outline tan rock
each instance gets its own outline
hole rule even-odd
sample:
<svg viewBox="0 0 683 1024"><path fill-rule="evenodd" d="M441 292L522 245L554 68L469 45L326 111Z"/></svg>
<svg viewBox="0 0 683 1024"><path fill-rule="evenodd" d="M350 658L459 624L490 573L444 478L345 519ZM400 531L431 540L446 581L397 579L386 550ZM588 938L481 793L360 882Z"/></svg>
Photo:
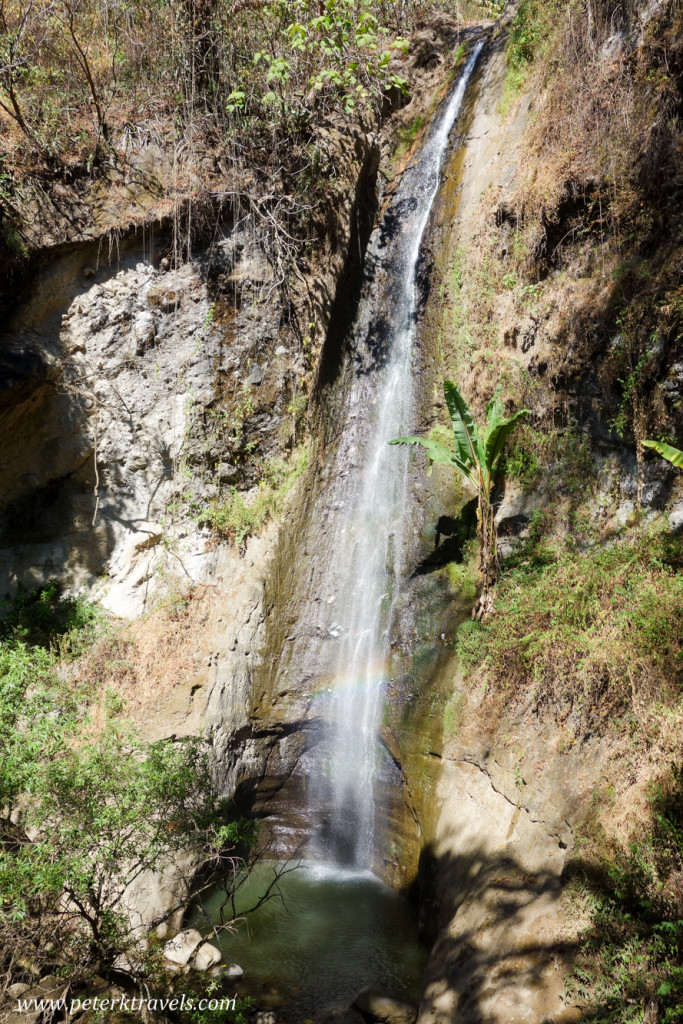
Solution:
<svg viewBox="0 0 683 1024"><path fill-rule="evenodd" d="M358 1010L367 1020L381 1024L414 1024L417 1017L417 1011L416 1007L402 1000L390 992L374 985L368 985L357 994L352 1004L353 1008Z"/></svg>
<svg viewBox="0 0 683 1024"><path fill-rule="evenodd" d="M221 956L220 950L216 947L209 943L204 943L198 949L192 961L191 965L195 970L204 971L208 970L220 962Z"/></svg>
<svg viewBox="0 0 683 1024"><path fill-rule="evenodd" d="M189 962L198 946L202 941L202 937L198 930L192 928L181 931L172 939L165 943L163 950L164 956L173 963L184 966Z"/></svg>

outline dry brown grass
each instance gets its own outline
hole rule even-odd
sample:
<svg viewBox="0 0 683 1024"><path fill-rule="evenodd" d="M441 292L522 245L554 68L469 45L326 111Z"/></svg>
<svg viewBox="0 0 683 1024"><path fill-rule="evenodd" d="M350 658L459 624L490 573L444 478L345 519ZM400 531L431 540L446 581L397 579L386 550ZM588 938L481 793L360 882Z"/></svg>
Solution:
<svg viewBox="0 0 683 1024"><path fill-rule="evenodd" d="M640 452L639 441L647 437L666 437L675 444L683 434L683 405L672 398L677 365L683 353L682 218L683 202L683 4L678 0L663 4L638 41L640 4L627 5L627 11L608 2L543 4L528 0L525 8L540 19L538 51L528 71L523 97L535 99L515 160L521 169L511 191L493 187L482 196L475 235L460 252L449 282L453 311L455 374L478 413L500 382L509 405L531 408L533 429L544 432L595 416ZM599 396L591 409L586 399L587 383Z"/></svg>
<svg viewBox="0 0 683 1024"><path fill-rule="evenodd" d="M149 714L160 711L179 685L184 685L197 673L205 627L211 613L211 605L214 589L208 586L195 586L185 594L182 601L171 601L137 622L114 625L113 630L93 647L77 662L73 675L74 684L95 693L90 712L95 730L101 726L107 713L108 692L124 703L123 711L137 726L143 728Z"/></svg>
<svg viewBox="0 0 683 1024"><path fill-rule="evenodd" d="M596 229L604 236L642 227L648 211L641 210L647 200L671 193L672 175L680 179L681 123L679 118L683 64L683 10L680 0L668 0L646 24L638 46L630 41L641 32L638 16L646 4L616 5L609 0L588 4L569 3L555 21L554 32L527 84L538 96L535 121L527 135L529 157L528 173L519 198L523 215L541 220L552 216L566 196L570 183L580 197L599 192Z"/></svg>

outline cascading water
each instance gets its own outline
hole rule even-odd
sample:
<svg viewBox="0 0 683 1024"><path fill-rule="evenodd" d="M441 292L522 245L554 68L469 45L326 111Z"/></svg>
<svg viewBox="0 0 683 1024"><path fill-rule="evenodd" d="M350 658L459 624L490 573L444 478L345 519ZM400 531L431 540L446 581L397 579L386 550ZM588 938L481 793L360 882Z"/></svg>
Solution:
<svg viewBox="0 0 683 1024"><path fill-rule="evenodd" d="M419 299L417 272L423 236L439 186L441 168L451 132L457 120L467 85L484 42L479 40L422 150L405 171L392 201L368 245L366 283L353 330L355 369L346 402L345 424L335 462L340 467L328 493L323 531L327 564L323 578L323 606L335 613L322 628L337 650L332 656L334 683L328 716L333 734L324 771L309 782L309 806L322 823L315 838L315 853L335 862L368 869L373 867L374 789L385 672L407 537L406 503L409 467L407 450L388 446L389 440L409 430L414 415L413 350Z"/></svg>
<svg viewBox="0 0 683 1024"><path fill-rule="evenodd" d="M415 426L416 327L421 293L418 270L423 237L439 187L442 161L483 41L475 45L454 92L445 103L422 150L408 167L367 246L362 289L353 327L342 350L345 363L328 395L327 422L308 508L290 539L297 561L283 560L286 600L272 620L281 657L268 683L274 704L293 700L296 714L307 723L306 739L298 758L290 799L273 818L280 854L302 851L302 832L309 842L307 864L279 880L282 901L266 901L250 919L250 930L220 936L223 957L241 963L249 980L243 992L259 1000L284 998L283 1019L292 1022L318 1018L346 1006L363 985L382 983L410 1002L418 1001L426 954L413 906L377 878L382 849L375 836L375 820L383 831L391 821L392 809L374 805L378 793L395 794L396 774L381 757L380 733L385 683L391 678L391 641L402 627L400 583L415 531L407 508L410 485L409 460L405 447L389 447L388 441ZM253 872L238 896L237 911L253 906L272 886L274 865L266 862ZM202 928L207 910L220 920L222 896L216 894L190 923ZM306 804L303 823L297 813Z"/></svg>

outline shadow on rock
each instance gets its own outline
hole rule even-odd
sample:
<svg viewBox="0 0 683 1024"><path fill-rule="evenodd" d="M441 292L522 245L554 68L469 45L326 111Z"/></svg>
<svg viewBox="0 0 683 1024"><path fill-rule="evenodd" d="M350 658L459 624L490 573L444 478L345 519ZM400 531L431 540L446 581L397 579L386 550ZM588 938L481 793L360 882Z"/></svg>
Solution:
<svg viewBox="0 0 683 1024"><path fill-rule="evenodd" d="M430 845L422 853L418 885L421 895L420 925L426 937L435 943L426 971L423 997L418 1018L419 1024L443 1024L457 1020L459 1024L512 1024L516 1021L552 1019L557 1024L579 1019L579 1010L563 1002L565 974L578 948L578 939L562 933L558 915L558 903L562 890L561 871L550 868L532 871L503 848L497 855L480 845L463 854L438 855Z"/></svg>
<svg viewBox="0 0 683 1024"><path fill-rule="evenodd" d="M468 542L476 536L476 524L477 500L473 499L463 507L457 518L445 515L440 516L436 524L434 549L422 561L414 571L413 576L423 576L434 572L453 562L462 563L465 559L465 548Z"/></svg>

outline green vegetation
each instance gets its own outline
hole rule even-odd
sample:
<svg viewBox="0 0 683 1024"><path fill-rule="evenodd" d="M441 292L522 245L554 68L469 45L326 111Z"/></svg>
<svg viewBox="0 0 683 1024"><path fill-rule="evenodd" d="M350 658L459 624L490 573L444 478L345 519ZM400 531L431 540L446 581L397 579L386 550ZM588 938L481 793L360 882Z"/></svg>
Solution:
<svg viewBox="0 0 683 1024"><path fill-rule="evenodd" d="M498 0L256 0L213 0L145 3L141 0L55 0L49 3L7 0L0 5L0 117L4 135L0 189L3 205L0 240L14 260L28 254L34 238L28 219L32 201L59 182L92 184L112 161L125 164L151 144L173 150L175 173L170 177L140 179L140 199L147 204L167 192L191 205L191 211L180 204L175 234L176 257L181 259L223 202L236 203L265 229L278 285L286 288L290 269L312 243L310 226L329 195L329 184L338 176L338 160L330 141L330 126L343 133L352 123L370 123L407 94L407 37L417 21L444 10L461 20L495 14L501 8ZM221 167L219 194L211 166ZM199 146L207 159L196 159Z"/></svg>
<svg viewBox="0 0 683 1024"><path fill-rule="evenodd" d="M49 3L9 0L0 6L0 116L5 134L1 188L4 214L0 234L14 257L27 253L23 216L36 188L35 181L95 177L108 159L127 160L130 154L153 142L171 146L185 168L192 164L192 187L182 175L168 186L194 201L198 218L211 207L208 192L214 185L194 157L198 137L236 177L222 187L238 189L255 218L267 221L276 261L295 258L304 227L324 194L326 178L335 174L327 142L319 137L319 126L330 116L349 121L378 112L389 96L407 92L401 61L408 45L403 35L424 4L415 0L326 0L318 5L305 0L213 0L146 4L139 0L59 0ZM252 167L255 175L247 185L243 168Z"/></svg>
<svg viewBox="0 0 683 1024"><path fill-rule="evenodd" d="M669 461L678 468L683 468L683 452L666 443L650 440L646 440L642 442L644 446L654 449L660 455Z"/></svg>
<svg viewBox="0 0 683 1024"><path fill-rule="evenodd" d="M224 871L241 851L248 851L255 838L254 824L234 817L214 788L208 756L201 740L145 744L121 716L121 701L104 701L105 722L98 725L88 709L98 705L97 680L72 682L64 657L84 650L97 636L92 625L103 617L85 602L59 598L54 582L33 594L22 593L8 611L0 644L0 966L8 980L32 982L39 975L54 974L74 991L94 972L109 978L122 954L129 955L128 972L152 982L159 970L159 943L152 942L145 953L130 921L130 887L145 871L154 871L180 851L197 859L184 881L187 887L178 902ZM169 907L149 927L169 918L175 908Z"/></svg>
<svg viewBox="0 0 683 1024"><path fill-rule="evenodd" d="M406 150L410 148L416 140L422 131L426 123L425 115L419 114L415 119L399 131L399 145L401 149Z"/></svg>
<svg viewBox="0 0 683 1024"><path fill-rule="evenodd" d="M532 491L542 478L542 465L538 446L528 441L533 435L528 434L524 437L516 437L501 458L501 470L506 477L516 480L525 492Z"/></svg>
<svg viewBox="0 0 683 1024"><path fill-rule="evenodd" d="M500 108L501 115L505 116L511 104L522 89L531 66L547 39L548 25L556 11L561 5L561 0L520 0L511 24L506 53L508 68Z"/></svg>
<svg viewBox="0 0 683 1024"><path fill-rule="evenodd" d="M537 0L520 0L511 25L507 51L508 64L514 69L519 71L532 63L542 42L542 18L543 10L558 5Z"/></svg>
<svg viewBox="0 0 683 1024"><path fill-rule="evenodd" d="M588 912L589 923L580 936L581 950L566 981L568 998L583 1007L583 1020L615 1024L654 1021L670 1024L683 1020L683 922L680 918L680 873L683 862L683 763L675 764L652 789L650 803L653 824L644 837L631 843L629 850L603 857L597 866L580 860L574 864L573 898Z"/></svg>
<svg viewBox="0 0 683 1024"><path fill-rule="evenodd" d="M447 701L443 714L443 735L444 741L448 741L457 737L460 727L465 705L465 697L463 693L458 691Z"/></svg>
<svg viewBox="0 0 683 1024"><path fill-rule="evenodd" d="M20 583L15 599L1 603L3 617L0 621L0 642L24 643L33 646L51 647L62 655L75 656L106 628L107 621L101 610L84 599L71 596L63 597L59 581L53 578L44 586L33 591L27 591Z"/></svg>
<svg viewBox="0 0 683 1024"><path fill-rule="evenodd" d="M468 558L466 552L466 560L462 562L449 562L447 568L449 584L452 591L458 594L464 602L472 602L476 601L478 576L476 569L476 557Z"/></svg>
<svg viewBox="0 0 683 1024"><path fill-rule="evenodd" d="M582 552L555 546L545 532L551 514L539 513L525 545L512 557L498 584L496 614L484 623L466 622L460 627L455 645L463 665L487 679L491 692L508 698L532 693L536 706L572 711L585 728L593 720L625 721L638 712L642 703L679 699L683 682L683 640L680 629L683 612L683 541L661 527L650 526L630 541Z"/></svg>
<svg viewBox="0 0 683 1024"><path fill-rule="evenodd" d="M298 443L298 439L304 428L305 415L308 408L308 396L302 392L295 392L290 403L287 408L289 419L285 424L286 436L283 440L287 441L291 438L295 446Z"/></svg>
<svg viewBox="0 0 683 1024"><path fill-rule="evenodd" d="M290 125L294 130L301 129L318 97L329 109L339 104L347 112L371 93L406 84L390 61L406 45L395 28L407 5L365 0L330 0L314 7L305 0L239 0L230 4L215 0L200 4L124 4L114 0L101 4L86 0L64 0L45 6L17 0L2 5L0 21L0 107L23 132L27 143L54 157L71 141L102 147L127 112L120 108L137 96L144 102L163 96L165 83L172 87L170 97L186 116L217 117L236 128L234 115ZM138 127L132 120L125 125L133 138ZM64 124L63 111L70 112Z"/></svg>
<svg viewBox="0 0 683 1024"><path fill-rule="evenodd" d="M432 462L448 465L458 470L476 490L478 501L477 513L479 552L479 570L483 578L483 593L479 603L479 616L486 615L492 608L492 591L498 575L497 541L493 507L491 501L491 490L494 473L505 445L516 424L527 415L528 410L521 410L506 418L503 417L504 408L497 392L486 408L486 426L481 434L464 399L455 385L447 379L444 383L444 395L451 421L454 445L452 450L432 439L413 436L394 439L389 444L421 445Z"/></svg>
<svg viewBox="0 0 683 1024"><path fill-rule="evenodd" d="M543 429L524 421L520 426L514 438L501 457L499 469L503 476L517 481L524 492L532 491L543 481L545 486L556 493L567 493L578 496L590 490L594 483L595 473L589 436L580 433L574 424L566 429Z"/></svg>
<svg viewBox="0 0 683 1024"><path fill-rule="evenodd" d="M195 522L209 525L217 534L240 544L249 536L256 534L265 524L281 512L286 497L307 466L308 450L303 444L287 458L279 458L263 463L261 477L255 494L245 495L233 487L227 499L213 499L208 506L195 513Z"/></svg>

